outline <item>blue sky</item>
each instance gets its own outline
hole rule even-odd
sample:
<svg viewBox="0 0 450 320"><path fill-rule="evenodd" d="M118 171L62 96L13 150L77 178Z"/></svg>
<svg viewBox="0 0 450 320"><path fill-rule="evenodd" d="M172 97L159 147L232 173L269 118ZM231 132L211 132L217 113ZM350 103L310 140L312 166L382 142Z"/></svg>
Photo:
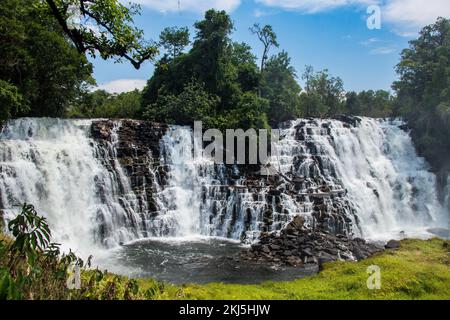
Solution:
<svg viewBox="0 0 450 320"><path fill-rule="evenodd" d="M280 47L271 54L283 49L289 53L299 76L298 80L302 84L300 76L306 65L312 65L316 70L328 69L332 75L342 77L346 90L390 89L391 84L396 78L394 67L398 63L401 50L408 46L408 41L415 37L422 26L434 22L438 16L450 17L450 1L446 0L178 0L131 0L141 5L141 15L135 18L136 25L144 30L146 38L157 40L160 32L165 26L186 26L190 28L192 37L194 33L193 23L201 18L205 10L212 7L227 10L233 19L236 29L232 35L233 40L250 44L254 49L255 56L261 57L262 47L254 36L248 30L253 23L271 24L278 36ZM137 70L127 63L117 64L99 59L92 59L94 66L94 75L100 88L113 92L120 92L142 87L153 72L153 64L147 63ZM370 30L367 26L367 8L373 4L378 5L381 10L381 30Z"/></svg>

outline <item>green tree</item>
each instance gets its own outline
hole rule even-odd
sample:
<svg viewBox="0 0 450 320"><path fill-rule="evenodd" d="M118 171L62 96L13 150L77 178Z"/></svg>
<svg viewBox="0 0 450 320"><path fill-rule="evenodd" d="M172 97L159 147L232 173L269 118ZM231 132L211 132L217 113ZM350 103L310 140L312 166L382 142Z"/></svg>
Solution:
<svg viewBox="0 0 450 320"><path fill-rule="evenodd" d="M267 63L265 71L262 77L261 86L261 96L269 101L269 107L267 112L270 124L275 125L279 124L281 122L293 119L301 116L300 101L301 88L296 79L296 71L291 65L291 59L285 51L282 52L270 58Z"/></svg>
<svg viewBox="0 0 450 320"><path fill-rule="evenodd" d="M260 77L258 69L256 63L256 56L252 53L251 48L248 44L244 43L239 43L235 42L230 46L229 51L230 51L229 56L231 60L231 65L237 69L237 82L239 83L240 87L243 92L250 91L254 91L258 88L260 81Z"/></svg>
<svg viewBox="0 0 450 320"><path fill-rule="evenodd" d="M0 80L0 105L2 106L0 109L0 128L5 121L13 117L18 114L27 110L23 103L23 97L19 92L17 87L6 81Z"/></svg>
<svg viewBox="0 0 450 320"><path fill-rule="evenodd" d="M149 120L158 118L170 122L185 123L195 119L210 123L210 115L214 115L221 127L233 128L237 117L229 113L237 112L236 107L243 101L242 96L247 93L256 93L259 83L259 77L258 68L255 63L256 59L251 52L251 48L245 44L232 42L230 36L233 26L231 19L224 11L209 10L205 14L205 18L195 23L196 33L194 42L190 51L174 59L172 63L167 63L167 57L163 57L158 64L154 74L149 80L143 93L142 104L142 112ZM199 111L196 118L189 112L183 112L188 118L182 119L174 107L178 102L170 102L170 99L178 97L188 90L199 92L202 106L205 100L214 102L205 104L213 108L208 112L209 116ZM193 85L192 81L196 82L195 88L186 88L186 83Z"/></svg>
<svg viewBox="0 0 450 320"><path fill-rule="evenodd" d="M138 90L116 94L111 94L103 90L96 90L96 91L83 94L70 108L68 112L68 117L91 118L137 118L140 110L141 102L141 92Z"/></svg>
<svg viewBox="0 0 450 320"><path fill-rule="evenodd" d="M393 112L394 98L388 91L382 90L373 91L372 89L367 91L363 91L359 93L351 92L346 93L345 106L345 112L355 115L373 117L378 118L387 117L391 116Z"/></svg>
<svg viewBox="0 0 450 320"><path fill-rule="evenodd" d="M251 32L258 37L258 38L263 45L263 52L261 60L260 72L263 73L270 49L272 46L279 47L277 40L277 37L271 25L266 25L262 27L258 24L254 24L250 29Z"/></svg>
<svg viewBox="0 0 450 320"><path fill-rule="evenodd" d="M158 96L158 100L154 103L149 105L144 114L144 118L151 121L171 123L172 124L183 124L192 125L195 120L202 120L205 126L210 125L215 116L215 111L220 99L216 96L209 93L205 90L205 86L194 79L190 80L179 94L175 94L168 92L162 87Z"/></svg>
<svg viewBox="0 0 450 320"><path fill-rule="evenodd" d="M3 112L3 121L7 118L26 115L33 116L63 116L69 102L73 100L85 89L88 83L94 83L91 77L92 67L85 57L79 54L72 44L67 42L60 27L53 18L45 14L37 1L33 1L33 6L26 0L9 0L0 2L0 44L0 80L1 78L4 96L6 91L13 92L9 95L8 102L1 107L8 112ZM20 106L16 105L20 100ZM12 95L17 98L11 99Z"/></svg>
<svg viewBox="0 0 450 320"><path fill-rule="evenodd" d="M421 30L418 39L410 41L410 46L401 53L401 60L396 69L400 79L394 83L393 87L397 94L398 99L395 105L395 112L407 119L412 131L412 137L420 154L424 155L428 159L435 169L450 169L450 127L448 123L450 92L450 19L440 18L435 23L425 27Z"/></svg>
<svg viewBox="0 0 450 320"><path fill-rule="evenodd" d="M189 37L189 32L188 28L184 27L180 28L174 27L167 27L160 33L160 43L168 53L169 57L170 57L174 60L182 53L185 47L189 45L190 42Z"/></svg>
<svg viewBox="0 0 450 320"><path fill-rule="evenodd" d="M306 81L305 87L306 91L301 98L305 100L302 104L307 116L318 116L323 117L327 115L329 116L333 116L343 111L343 101L345 97L342 79L331 76L326 69L315 73L314 70L311 66L307 66L302 78Z"/></svg>

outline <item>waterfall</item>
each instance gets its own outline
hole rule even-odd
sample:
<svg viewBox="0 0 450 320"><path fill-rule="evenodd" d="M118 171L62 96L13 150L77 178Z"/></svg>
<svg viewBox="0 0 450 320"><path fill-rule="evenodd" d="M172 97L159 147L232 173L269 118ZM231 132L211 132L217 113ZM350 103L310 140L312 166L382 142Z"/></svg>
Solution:
<svg viewBox="0 0 450 320"><path fill-rule="evenodd" d="M267 196L264 187L257 191L250 192L248 188L241 186L244 177L235 179L230 178L227 167L222 164L215 164L212 159L208 159L201 156L194 158L193 151L193 144L202 142L194 141L192 129L188 127L175 126L170 128L161 140L161 162L168 167L168 183L156 196L160 211L152 223L152 228L156 236L173 236L177 237L196 236L212 236L235 239L255 240L263 229L264 212L275 204L267 202ZM266 231L280 230L283 224L279 223ZM233 176L239 176L239 170L236 166L232 166ZM284 223L289 220L289 215L285 216Z"/></svg>
<svg viewBox="0 0 450 320"><path fill-rule="evenodd" d="M74 249L92 246L96 217L95 212L102 209L105 205L97 195L95 182L97 177L106 174L101 166L93 156L93 151L89 141L86 137L90 125L90 121L79 121L75 122L55 119L19 119L9 123L0 136L0 203L7 219L13 218L24 202L35 205L38 212L46 216L50 224L54 239Z"/></svg>
<svg viewBox="0 0 450 320"><path fill-rule="evenodd" d="M157 197L160 208L160 213L152 224L153 229L158 230L156 235L163 236L167 235L180 237L187 236L199 235L201 227L200 218L201 183L202 183L200 175L201 163L195 163L193 156L193 139L190 127L171 127L161 141L161 162L165 164L168 168L168 185L158 193Z"/></svg>
<svg viewBox="0 0 450 320"><path fill-rule="evenodd" d="M130 188L128 180L116 158L114 141L106 148L96 144L89 136L92 120L65 120L45 118L39 119L25 118L11 121L0 135L0 208L4 211L6 220L14 218L23 203L33 204L38 212L47 218L51 228L54 241L62 243L65 249L69 248L86 253L92 251L93 244L112 246L138 238L143 235L139 231L139 217L136 205L136 198ZM115 160L115 171L107 170L104 164L110 158Z"/></svg>
<svg viewBox="0 0 450 320"><path fill-rule="evenodd" d="M280 143L281 155L278 164L284 173L291 173L309 178L310 182L324 182L334 190L344 189L356 212L354 224L355 234L367 238L386 239L404 232L412 236L423 234L427 228L448 226L448 213L438 201L435 175L429 171L429 167L423 158L418 157L409 134L401 129L403 122L399 120L384 120L361 118L358 124L354 127L338 120L316 120L307 122L301 119L293 122L290 128L284 130L287 137Z"/></svg>
<svg viewBox="0 0 450 320"><path fill-rule="evenodd" d="M91 132L95 120L74 120L24 118L10 121L0 134L0 208L8 221L15 216L23 203L33 204L39 213L47 216L55 241L62 243L64 247L88 253L95 247L114 247L121 243L151 236L161 237L215 236L247 241L257 240L262 232L280 231L295 215L303 215L309 228L323 227L334 233L343 233L370 238L385 239L398 236L402 232L411 236L424 234L428 228L448 228L448 209L438 201L435 175L431 173L425 160L417 156L409 134L401 129L403 122L362 118L354 124L336 120L297 119L281 131L281 139L276 147L279 153L271 158L271 165L279 173L273 177L257 176L248 173L241 167L213 163L211 159L193 158L193 136L190 127L171 126L159 141L160 153L137 156L140 150L135 145L124 160L122 141L131 129L120 121L111 121L110 138L102 141L93 138ZM134 166L133 161L147 168L150 173L143 177Z"/></svg>

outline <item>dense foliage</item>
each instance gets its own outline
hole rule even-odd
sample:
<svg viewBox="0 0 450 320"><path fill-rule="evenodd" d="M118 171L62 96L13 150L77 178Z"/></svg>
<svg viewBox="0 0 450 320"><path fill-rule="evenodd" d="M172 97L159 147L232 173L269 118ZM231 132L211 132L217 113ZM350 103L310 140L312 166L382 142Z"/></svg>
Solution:
<svg viewBox="0 0 450 320"><path fill-rule="evenodd" d="M393 87L397 94L396 113L405 116L412 130L412 136L418 149L433 165L437 169L450 169L450 63L450 19L439 18L436 23L428 26L421 31L419 38L410 42L410 47L402 52L401 61L397 66L397 71L401 79L394 83Z"/></svg>
<svg viewBox="0 0 450 320"><path fill-rule="evenodd" d="M98 54L103 58L128 59L137 69L143 61L153 58L156 53L156 46L145 44L142 38L142 32L132 25L132 16L137 13L137 7L126 8L117 0L100 0L96 1L84 0L5 0L0 2L0 119L0 124L11 117L28 116L65 116L68 106L73 105L87 90L88 86L94 84L91 74L92 66L87 60L85 54Z"/></svg>
<svg viewBox="0 0 450 320"><path fill-rule="evenodd" d="M305 92L302 93L301 100L302 107L306 116L317 117L333 116L343 111L344 91L342 80L338 77L333 77L329 75L328 70L323 70L315 73L311 66L307 66L305 71L302 77L305 81Z"/></svg>
<svg viewBox="0 0 450 320"><path fill-rule="evenodd" d="M54 19L43 13L40 7L30 5L28 0L10 0L0 2L0 57L0 99L2 103L2 109L0 113L0 122L11 117L27 115L36 116L63 116L68 101L74 100L83 89L83 85L90 82L90 76L92 68L84 56L79 55L77 51L64 37L60 28Z"/></svg>
<svg viewBox="0 0 450 320"><path fill-rule="evenodd" d="M115 58L118 62L124 59L131 63L138 70L142 63L154 57L157 53L157 46L143 39L143 31L134 26L133 16L139 13L139 6L135 4L129 3L129 7L125 6L119 0L42 0L44 1L33 1L45 10L46 14L52 17L59 25L64 33L71 41L75 46L80 54L89 54L95 57L96 54L100 54L103 59Z"/></svg>
<svg viewBox="0 0 450 320"><path fill-rule="evenodd" d="M286 102L278 102L288 113L298 104L286 106L287 100L294 101L298 96L300 89L294 78L295 74L285 53L282 58L272 58L270 74L278 77L277 83L272 83L273 90L268 90L269 74L264 80L256 63L256 57L252 54L250 46L244 43L236 43L231 40L230 35L233 29L233 24L227 12L210 10L205 13L205 18L195 24L196 32L195 39L189 52L173 54L169 57L165 56L159 62L154 74L144 91L142 101L144 118L152 120L172 123L191 124L193 120L202 120L206 127L229 128L260 128L268 126L268 120L278 121L278 119L268 119L268 115L279 114L272 109L278 107L275 100L283 94L291 95L283 98ZM166 29L160 37L166 40L167 34L176 33L173 29ZM294 117L297 113L296 109L289 117ZM267 27L263 30L270 30L274 38L271 28Z"/></svg>
<svg viewBox="0 0 450 320"><path fill-rule="evenodd" d="M389 117L393 115L393 111L395 101L395 97L391 95L389 91L381 90L373 91L372 89L367 91L363 91L359 93L353 92L347 92L345 98L345 112L352 115L373 117L378 118L382 118Z"/></svg>
<svg viewBox="0 0 450 320"><path fill-rule="evenodd" d="M96 91L84 93L68 108L67 114L69 117L80 118L136 118L140 112L141 100L141 92L137 90L116 94L112 94L102 90L96 90Z"/></svg>
<svg viewBox="0 0 450 320"><path fill-rule="evenodd" d="M300 101L301 88L296 79L296 71L291 65L290 59L288 55L284 50L282 52L272 57L265 63L262 75L260 88L261 96L269 101L269 107L267 112L269 119L271 125L276 126L281 122L302 116Z"/></svg>

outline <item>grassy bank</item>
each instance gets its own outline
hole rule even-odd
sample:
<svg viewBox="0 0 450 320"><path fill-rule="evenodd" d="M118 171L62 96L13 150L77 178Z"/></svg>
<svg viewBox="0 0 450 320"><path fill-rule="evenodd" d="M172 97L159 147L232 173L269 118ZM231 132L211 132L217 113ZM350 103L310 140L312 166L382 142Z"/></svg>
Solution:
<svg viewBox="0 0 450 320"><path fill-rule="evenodd" d="M324 270L315 276L288 282L270 282L259 285L229 285L223 284L187 285L182 288L184 298L191 299L446 299L450 299L450 242L437 239L427 240L402 240L400 249L386 251L373 257L357 263L347 262L335 262L326 264ZM381 290L368 290L366 283L368 276L366 270L369 265L378 265L381 270Z"/></svg>
<svg viewBox="0 0 450 320"><path fill-rule="evenodd" d="M83 268L81 274L81 289L69 290L66 285L67 274L70 270L69 263L80 262L74 258L68 261L68 257L55 255L53 251L26 251L17 249L18 241L0 234L0 299L100 299L104 300L119 299L446 299L450 299L450 242L438 239L426 240L403 240L398 250L389 250L360 262L336 262L325 264L323 271L314 276L288 282L269 282L258 285L242 285L213 283L205 285L188 284L181 286L177 286L159 282L151 279L130 279L104 271ZM381 270L381 288L377 290L369 290L366 284L368 276L367 267L373 265L379 266Z"/></svg>
<svg viewBox="0 0 450 320"><path fill-rule="evenodd" d="M242 299L246 300L271 299L382 299L450 299L450 242L437 239L430 240L403 240L399 250L389 250L360 262L335 262L326 264L323 271L314 276L287 282L269 282L258 285L242 285L213 283L205 285L188 284L181 286L175 286L161 283L146 279L137 279L139 290L134 298L139 299L149 298L154 299ZM375 264L381 268L381 290L369 290L366 283L368 278L367 267ZM121 277L123 284L126 279Z"/></svg>

